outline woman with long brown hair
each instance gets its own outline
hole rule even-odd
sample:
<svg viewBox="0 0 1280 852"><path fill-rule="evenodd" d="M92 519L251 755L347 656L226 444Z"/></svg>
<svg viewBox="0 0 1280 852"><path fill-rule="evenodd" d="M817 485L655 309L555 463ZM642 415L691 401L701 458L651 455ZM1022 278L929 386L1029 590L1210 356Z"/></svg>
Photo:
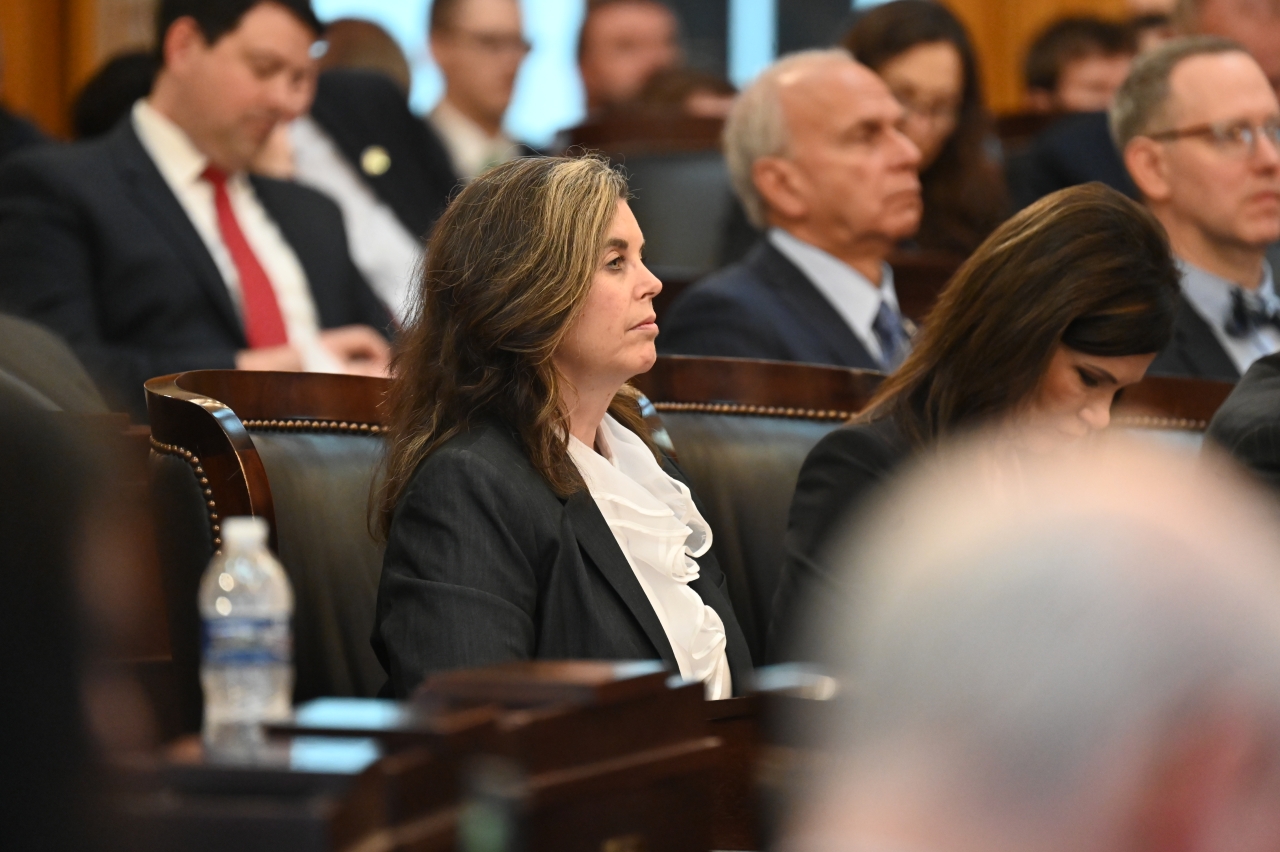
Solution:
<svg viewBox="0 0 1280 852"><path fill-rule="evenodd" d="M879 74L907 112L903 131L921 150L920 180L924 207L920 226L914 242L920 248L967 255L1010 213L1001 166L988 150L993 124L983 104L975 54L963 25L948 9L933 0L894 0L862 14L842 42L856 59Z"/></svg>
<svg viewBox="0 0 1280 852"><path fill-rule="evenodd" d="M601 159L525 158L496 167L469 184L449 206L434 230L421 276L416 313L401 338L390 396L390 444L378 515L387 540L374 631L374 649L389 675L389 692L404 697L433 671L534 658L661 659L684 676L705 683L708 698L725 698L748 683L752 663L710 547L713 535L683 477L651 444L628 379L649 369L656 360L653 298L662 287L640 259L643 237L628 206L626 180Z"/></svg>
<svg viewBox="0 0 1280 852"><path fill-rule="evenodd" d="M1115 392L1141 379L1156 354L1170 341L1180 282L1163 229L1145 208L1115 191L1095 183L1059 191L1028 207L996 230L955 274L924 323L911 354L882 384L866 411L853 422L825 436L810 453L801 469L790 513L783 572L773 606L769 655L774 660L806 657L802 634L803 614L814 599L833 590L822 552L831 535L902 463L944 440L981 425L1042 444L1080 437L1107 426Z"/></svg>

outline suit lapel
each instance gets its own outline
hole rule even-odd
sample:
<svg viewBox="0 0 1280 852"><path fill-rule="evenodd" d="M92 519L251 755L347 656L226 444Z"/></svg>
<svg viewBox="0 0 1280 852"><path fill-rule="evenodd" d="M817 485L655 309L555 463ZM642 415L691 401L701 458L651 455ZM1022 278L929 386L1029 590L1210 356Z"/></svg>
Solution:
<svg viewBox="0 0 1280 852"><path fill-rule="evenodd" d="M880 369L881 365L872 356L834 307L796 266L766 240L762 240L747 259L747 264L756 267L762 278L794 311L815 337L837 355L839 365L864 369Z"/></svg>
<svg viewBox="0 0 1280 852"><path fill-rule="evenodd" d="M1207 322L1184 297L1177 308L1179 312L1175 326L1175 339L1184 357L1196 376L1229 381L1236 381L1241 377L1238 368L1223 347Z"/></svg>
<svg viewBox="0 0 1280 852"><path fill-rule="evenodd" d="M114 157L135 202L149 217L210 299L221 319L238 339L244 342L241 320L229 294L225 280L186 212L137 137L130 120L126 118L115 131L111 144Z"/></svg>
<svg viewBox="0 0 1280 852"><path fill-rule="evenodd" d="M664 629L646 595L589 492L583 489L568 498L565 508L572 524L579 545L623 600L661 657L673 671L678 671L679 667Z"/></svg>

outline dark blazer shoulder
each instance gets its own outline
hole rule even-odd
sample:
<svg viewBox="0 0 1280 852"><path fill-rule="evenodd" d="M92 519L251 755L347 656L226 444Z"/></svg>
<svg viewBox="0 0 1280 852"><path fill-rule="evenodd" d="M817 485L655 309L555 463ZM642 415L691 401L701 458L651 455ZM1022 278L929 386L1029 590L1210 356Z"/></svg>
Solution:
<svg viewBox="0 0 1280 852"><path fill-rule="evenodd" d="M860 499L900 464L910 451L910 446L898 425L890 418L882 418L871 422L848 424L825 435L808 454L801 468L791 512L793 525L798 521L820 519L829 522Z"/></svg>
<svg viewBox="0 0 1280 852"><path fill-rule="evenodd" d="M1256 473L1263 473L1266 480L1280 487L1280 352L1259 359L1252 364L1213 417L1206 432L1206 440L1224 450Z"/></svg>
<svg viewBox="0 0 1280 852"><path fill-rule="evenodd" d="M1151 375L1167 375L1235 382L1241 377L1236 365L1217 338L1209 324L1187 300L1180 294L1176 313L1173 334L1169 344L1157 357L1148 370Z"/></svg>
<svg viewBox="0 0 1280 852"><path fill-rule="evenodd" d="M661 325L663 330L658 339L659 350L666 353L757 358L827 364L874 370L879 366L834 307L800 269L765 239L759 240L746 257L698 282L676 300Z"/></svg>
<svg viewBox="0 0 1280 852"><path fill-rule="evenodd" d="M827 434L809 453L800 471L790 511L782 570L772 607L767 662L814 660L819 639L811 630L814 611L838 608L841 591L840 573L829 565L825 554L835 536L850 525L850 519L871 494L875 493L911 454L911 446L896 423L888 417L871 422L846 425Z"/></svg>

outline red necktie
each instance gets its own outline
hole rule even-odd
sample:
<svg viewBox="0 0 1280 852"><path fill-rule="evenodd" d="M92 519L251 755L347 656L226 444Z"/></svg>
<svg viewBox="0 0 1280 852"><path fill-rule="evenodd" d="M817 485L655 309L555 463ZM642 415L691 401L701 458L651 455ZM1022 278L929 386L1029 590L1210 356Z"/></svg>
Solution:
<svg viewBox="0 0 1280 852"><path fill-rule="evenodd" d="M211 164L200 176L212 185L220 233L238 273L240 285L245 333L250 348L263 348L288 344L288 338L282 315L270 280L251 248L235 216L226 187L227 174Z"/></svg>

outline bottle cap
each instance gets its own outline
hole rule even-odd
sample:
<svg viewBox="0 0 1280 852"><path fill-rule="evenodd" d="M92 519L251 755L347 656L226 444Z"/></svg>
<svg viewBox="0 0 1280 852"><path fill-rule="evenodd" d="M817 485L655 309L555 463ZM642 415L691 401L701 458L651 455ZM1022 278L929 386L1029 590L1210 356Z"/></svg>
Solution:
<svg viewBox="0 0 1280 852"><path fill-rule="evenodd" d="M268 525L264 518L253 516L237 516L225 518L222 527L222 535L223 541L228 548L241 549L265 546L268 534Z"/></svg>

